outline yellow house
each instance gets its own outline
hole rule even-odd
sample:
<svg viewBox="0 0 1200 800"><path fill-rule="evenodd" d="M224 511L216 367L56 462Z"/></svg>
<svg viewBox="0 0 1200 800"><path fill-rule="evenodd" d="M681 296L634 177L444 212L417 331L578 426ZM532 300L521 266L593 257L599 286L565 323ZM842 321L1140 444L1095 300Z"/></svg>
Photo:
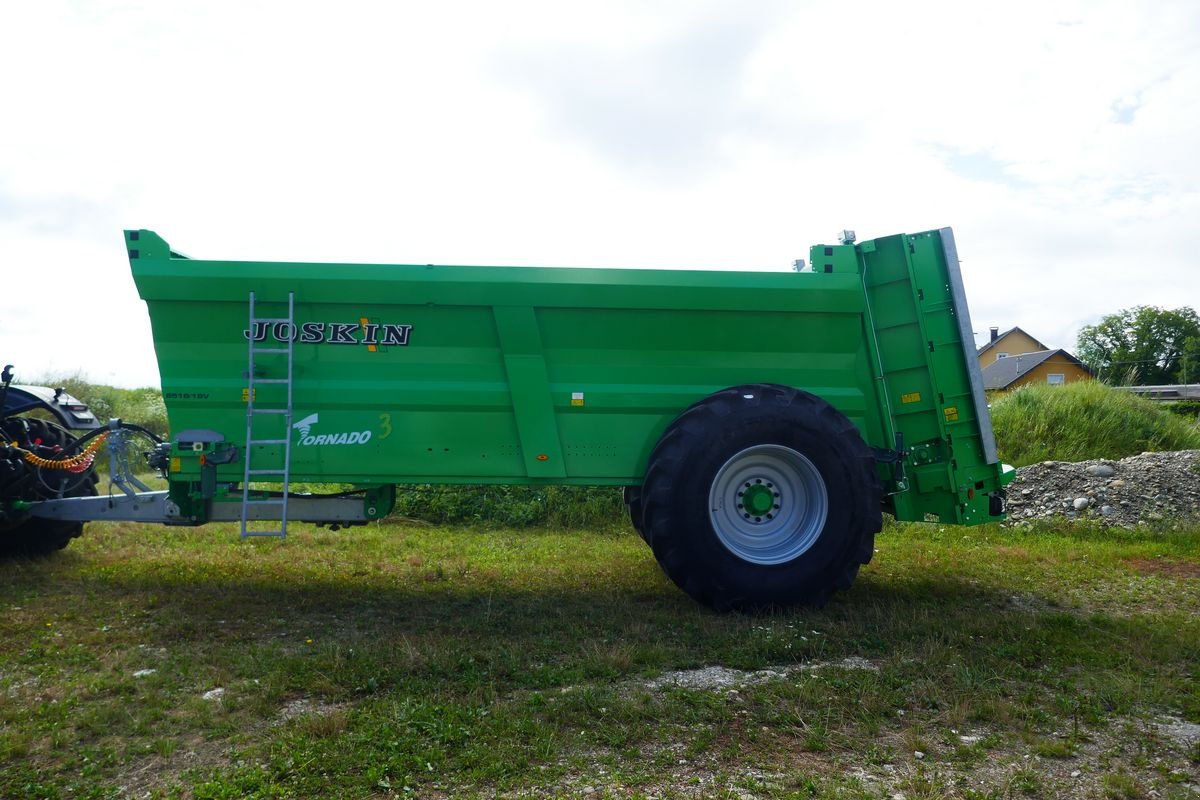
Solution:
<svg viewBox="0 0 1200 800"><path fill-rule="evenodd" d="M1093 378L1090 370L1071 354L1063 349L1051 349L1019 328L1015 327L1002 334L992 327L990 341L977 352L985 390L1004 392L1024 385L1039 384L1059 385Z"/></svg>
<svg viewBox="0 0 1200 800"><path fill-rule="evenodd" d="M978 350L977 354L980 368L984 369L998 359L1015 355L1050 350L1048 346L1033 337L1018 327L1014 327L1003 333L996 327L991 327L990 332L990 341Z"/></svg>

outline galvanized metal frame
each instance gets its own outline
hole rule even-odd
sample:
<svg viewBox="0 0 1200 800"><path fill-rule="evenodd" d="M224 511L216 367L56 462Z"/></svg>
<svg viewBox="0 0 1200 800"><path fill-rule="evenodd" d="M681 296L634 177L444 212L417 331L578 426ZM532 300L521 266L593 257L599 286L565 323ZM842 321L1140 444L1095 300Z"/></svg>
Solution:
<svg viewBox="0 0 1200 800"><path fill-rule="evenodd" d="M981 373L974 345L974 333L967 303L965 290L953 232L950 227L939 229L955 311L963 343L963 353L972 391L973 402L979 423L981 439L985 460L990 464L998 463L999 458Z"/></svg>
<svg viewBox="0 0 1200 800"><path fill-rule="evenodd" d="M140 493L130 496L121 495L90 497L76 497L34 502L30 504L29 513L38 518L66 521L129 521L170 524L188 524L177 505L170 500L168 490ZM313 497L291 497L290 514L293 521L352 523L370 520L361 497ZM238 501L213 501L210 506L208 521L236 522L244 517L252 521L278 521L278 514L272 514L269 507L261 503L246 504Z"/></svg>

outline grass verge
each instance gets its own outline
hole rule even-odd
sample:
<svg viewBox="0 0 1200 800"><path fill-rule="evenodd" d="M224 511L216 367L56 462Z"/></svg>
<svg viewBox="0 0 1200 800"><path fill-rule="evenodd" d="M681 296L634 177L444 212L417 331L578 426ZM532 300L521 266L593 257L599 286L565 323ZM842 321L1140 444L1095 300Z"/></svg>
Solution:
<svg viewBox="0 0 1200 800"><path fill-rule="evenodd" d="M714 615L698 607L664 579L640 539L628 532L481 531L384 523L342 534L302 530L285 541L238 542L231 525L192 530L97 524L57 559L0 563L0 797L493 797L889 797L1190 797L1200 790L1200 675L1200 534L1197 530L1103 532L1078 525L1011 530L897 524L880 535L878 555L853 588L820 610L760 616ZM688 669L727 667L718 686L697 685Z"/></svg>
<svg viewBox="0 0 1200 800"><path fill-rule="evenodd" d="M1200 449L1200 426L1194 420L1172 413L1162 406L1128 392L1118 390L1096 381L1083 381L1060 386L1030 385L995 398L991 406L991 416L1001 457L1013 465L1022 466L1046 460L1077 461L1100 458L1119 459L1146 451Z"/></svg>

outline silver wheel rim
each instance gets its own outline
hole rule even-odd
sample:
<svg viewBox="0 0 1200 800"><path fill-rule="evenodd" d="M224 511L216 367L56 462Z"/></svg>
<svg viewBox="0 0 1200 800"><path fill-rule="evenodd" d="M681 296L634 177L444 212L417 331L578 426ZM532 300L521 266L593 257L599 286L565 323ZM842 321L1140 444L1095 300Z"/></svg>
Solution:
<svg viewBox="0 0 1200 800"><path fill-rule="evenodd" d="M709 504L712 527L721 543L738 558L755 564L774 565L789 562L810 549L821 536L828 513L828 494L822 476L813 463L801 453L785 446L769 444L749 447L733 455L717 472L710 489Z"/></svg>

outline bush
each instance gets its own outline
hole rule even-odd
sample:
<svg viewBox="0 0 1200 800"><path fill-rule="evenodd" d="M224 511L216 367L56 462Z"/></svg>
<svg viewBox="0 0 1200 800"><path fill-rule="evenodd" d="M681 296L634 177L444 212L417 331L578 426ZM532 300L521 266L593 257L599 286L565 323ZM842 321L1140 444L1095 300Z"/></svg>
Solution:
<svg viewBox="0 0 1200 800"><path fill-rule="evenodd" d="M1038 385L1023 387L993 400L991 414L1001 458L1007 462L1019 466L1046 460L1078 461L1097 458L1118 459L1146 451L1162 451L1200 448L1200 428L1148 400L1094 381L1084 381L1061 386Z"/></svg>
<svg viewBox="0 0 1200 800"><path fill-rule="evenodd" d="M434 485L398 486L395 514L439 524L476 524L494 527L514 527L545 526L565 528L592 528L621 526L627 522L621 489L615 487L535 486L491 485L483 486Z"/></svg>
<svg viewBox="0 0 1200 800"><path fill-rule="evenodd" d="M1194 420L1200 420L1200 400L1183 400L1164 404L1164 408L1172 413Z"/></svg>
<svg viewBox="0 0 1200 800"><path fill-rule="evenodd" d="M88 405L90 409L103 424L114 417L143 426L161 436L166 436L168 429L167 415L161 392L158 388L150 387L127 389L89 382L84 373L77 373L66 376L51 376L22 382L64 389Z"/></svg>

